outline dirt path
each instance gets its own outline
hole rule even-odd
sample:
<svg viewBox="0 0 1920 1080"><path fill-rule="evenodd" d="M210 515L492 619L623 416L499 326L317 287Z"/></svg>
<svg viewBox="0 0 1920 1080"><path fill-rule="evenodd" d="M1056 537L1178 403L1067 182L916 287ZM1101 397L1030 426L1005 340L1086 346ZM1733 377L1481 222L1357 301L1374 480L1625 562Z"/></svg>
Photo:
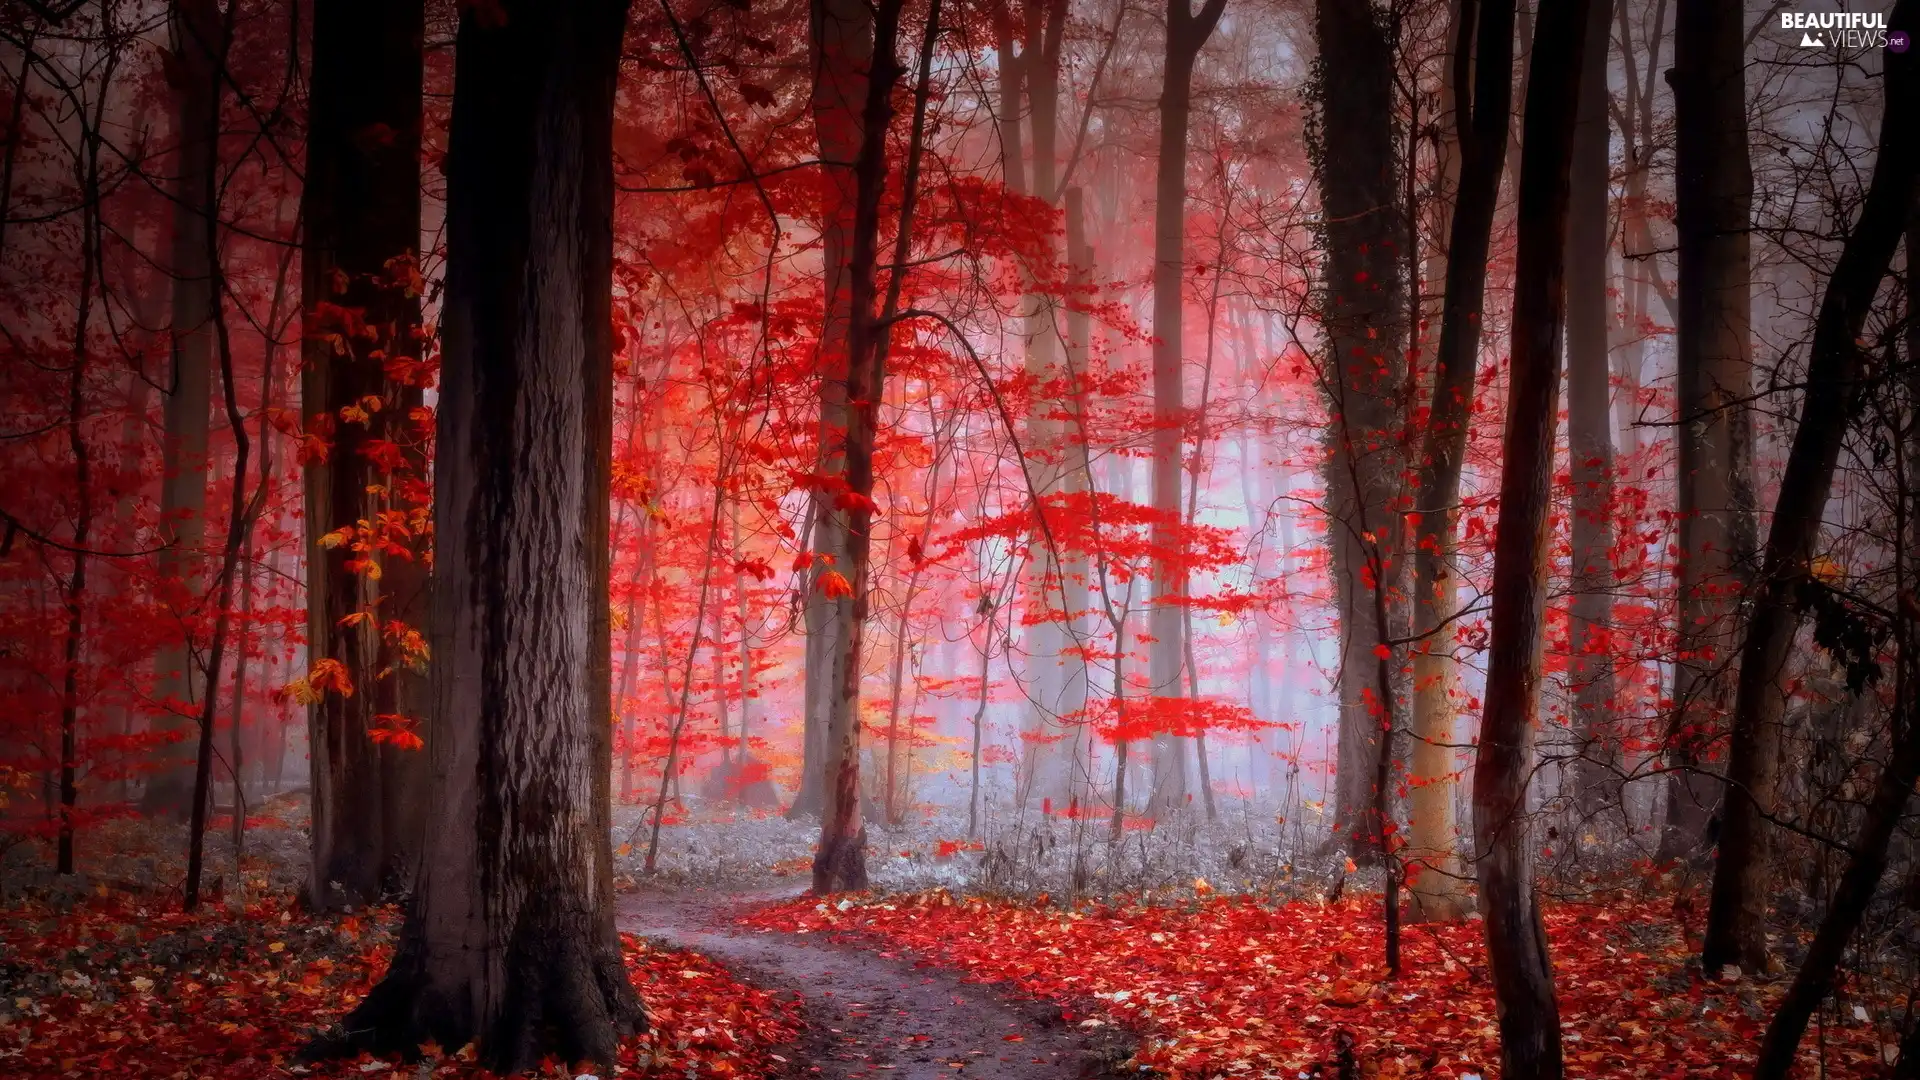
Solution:
<svg viewBox="0 0 1920 1080"><path fill-rule="evenodd" d="M965 983L954 973L900 953L868 951L817 937L750 930L733 924L732 911L742 904L795 895L796 889L750 893L692 891L642 892L620 898L619 928L707 954L757 985L792 992L799 998L807 1029L799 1045L784 1053L794 1061L793 1077L930 1079L940 1077L990 1077L996 1080L1089 1080L1142 1074L1120 1068L1132 1051L1132 1042L1110 1027L1095 1028L1091 1038L1064 1022L1059 1009L1043 1002L1005 1000L982 985Z"/></svg>

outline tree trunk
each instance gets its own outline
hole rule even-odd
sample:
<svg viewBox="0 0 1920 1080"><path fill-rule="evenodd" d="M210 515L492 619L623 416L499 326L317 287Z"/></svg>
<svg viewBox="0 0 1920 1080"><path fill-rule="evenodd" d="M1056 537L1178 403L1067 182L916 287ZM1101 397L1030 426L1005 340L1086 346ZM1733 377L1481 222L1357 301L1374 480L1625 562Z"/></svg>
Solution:
<svg viewBox="0 0 1920 1080"><path fill-rule="evenodd" d="M813 891L820 894L866 889L865 830L861 812L859 703L864 630L870 603L870 553L878 406L884 393L889 341L908 259L934 47L939 27L939 0L929 6L896 231L892 273L884 303L876 308L881 203L889 172L885 143L893 114L892 89L904 73L895 54L902 0L883 0L874 11L873 58L869 66L859 154L855 160L856 198L848 266L851 297L845 388L850 413L844 441L847 493L845 578L851 594L835 602L835 618L848 647L829 715L826 769L828 778L821 836L813 868Z"/></svg>
<svg viewBox="0 0 1920 1080"><path fill-rule="evenodd" d="M1322 382L1329 409L1326 509L1337 610L1340 616L1339 711L1334 841L1362 860L1377 856L1373 840L1380 756L1389 753L1389 740L1366 697L1374 680L1373 649L1392 635L1376 621L1373 589L1393 589L1393 581L1371 581L1373 548L1391 549L1397 536L1395 506L1403 492L1398 449L1405 367L1404 255L1406 230L1400 206L1398 144L1393 134L1395 57L1380 17L1372 5L1338 0L1316 2L1321 104L1320 140L1314 154L1321 193L1325 260L1323 318L1328 346Z"/></svg>
<svg viewBox="0 0 1920 1080"><path fill-rule="evenodd" d="M1183 599L1187 588L1186 569L1166 553L1175 552L1183 511L1181 496L1182 450L1186 428L1182 323L1184 300L1184 241L1187 157L1193 69L1198 55L1217 23L1226 0L1207 0L1197 13L1189 7L1190 0L1169 0L1162 91L1159 103L1159 142L1155 193L1152 374L1153 385L1152 504L1155 512L1150 541L1158 551L1152 567L1154 597L1149 618L1149 683L1154 697L1181 697ZM1189 755L1184 738L1157 733L1152 743L1153 781L1148 812L1157 815L1183 808L1190 799L1186 763Z"/></svg>
<svg viewBox="0 0 1920 1080"><path fill-rule="evenodd" d="M80 681L87 590L88 546L94 517L91 454L85 436L85 396L88 367L88 336L100 233L99 144L99 108L90 123L83 119L86 197L82 210L83 251L68 391L67 437L74 467L74 510L70 570L64 591L65 621L60 699L59 802L56 860L56 872L63 875L75 873L75 816L78 800Z"/></svg>
<svg viewBox="0 0 1920 1080"><path fill-rule="evenodd" d="M506 0L504 22L478 7L464 10L458 36L448 172L444 353L434 470L437 535L433 617L432 821L417 883L391 969L345 1023L351 1046L381 1053L411 1050L430 1038L449 1048L476 1041L483 1063L501 1073L529 1068L545 1057L612 1068L619 1038L645 1023L640 1002L628 980L613 923L610 827L609 519L612 428L612 106L627 4L618 0L555 5Z"/></svg>
<svg viewBox="0 0 1920 1080"><path fill-rule="evenodd" d="M1808 595L1821 587L1812 577L1811 567L1861 371L1860 335L1914 205L1920 153L1910 135L1920 120L1920 60L1883 49L1886 94L1880 146L1866 200L1829 281L1816 322L1799 421L1771 521L1763 568L1743 641L1728 770L1729 787L1702 958L1709 973L1733 963L1759 973L1767 968L1766 909L1772 891L1769 824L1780 764L1781 730L1788 691L1782 680ZM1914 30L1916 0L1901 0L1888 27Z"/></svg>
<svg viewBox="0 0 1920 1080"><path fill-rule="evenodd" d="M1077 707L1072 701L1074 638L1070 632L1071 610L1067 597L1068 554L1050 542L1051 530L1035 528L1030 538L1033 554L1027 581L1027 602L1039 617L1026 627L1029 708L1026 717L1016 805L1024 806L1036 789L1047 799L1063 792L1073 760L1063 749L1068 733L1062 719ZM1027 0L1028 47L1018 66L1030 104L1032 195L1055 207L1063 196L1057 185L1058 108L1061 55L1067 12L1066 0ZM1062 297L1034 287L1051 275L1060 252L1052 233L1042 235L1038 261L1021 267L1025 285L1024 366L1037 389L1059 383L1063 376ZM1042 501L1068 490L1074 469L1072 449L1064 444L1077 434L1055 417L1066 411L1057 399L1034 401L1025 420L1026 467L1037 488L1032 494Z"/></svg>
<svg viewBox="0 0 1920 1080"><path fill-rule="evenodd" d="M1744 15L1741 0L1678 0L1673 68L1667 74L1674 93L1679 289L1677 380L1679 511L1678 640L1668 737L1670 794L1660 854L1667 858L1699 854L1722 796L1719 782L1705 774L1714 744L1724 733L1734 688L1732 665L1738 603L1747 583L1755 540L1748 396L1751 389L1749 233L1752 186L1745 103Z"/></svg>
<svg viewBox="0 0 1920 1080"><path fill-rule="evenodd" d="M142 812L182 820L189 817L194 768L190 742L191 720L208 691L203 675L193 670L191 638L205 590L203 561L214 338L209 233L216 229L219 118L227 44L221 14L215 0L174 0L169 9L177 171L172 194L172 244L167 271L172 279L171 329L171 381L165 401L159 551L156 564L164 601L182 619L181 639L162 648L157 659L159 709L153 726L175 740L158 746L141 804Z"/></svg>
<svg viewBox="0 0 1920 1080"><path fill-rule="evenodd" d="M854 169L838 163L852 162L862 149L868 74L874 47L873 13L861 0L812 0L810 26L814 82L811 105L821 160L834 163L823 167L821 222L825 317L821 335L819 452L817 470L824 477L845 472L844 449L835 443L835 433L846 431L850 416L846 393L853 296L850 264L858 183ZM846 554L846 516L835 504L835 493L822 485L813 491L810 521L812 559L804 604L806 643L803 678L804 724L801 785L787 818L821 814L826 802L828 731L833 700L847 664L847 642L839 610L846 602L828 595L820 580L828 573L841 573Z"/></svg>
<svg viewBox="0 0 1920 1080"><path fill-rule="evenodd" d="M1512 107L1513 0L1494 0L1483 8L1476 0L1462 0L1450 60L1461 163L1459 194L1450 224L1445 295L1428 424L1419 458L1414 576L1414 717L1409 861L1417 867L1410 883L1414 919L1446 921L1464 916L1468 903L1456 837L1454 785L1456 731L1452 692L1458 676L1450 642L1457 601L1456 569L1451 565L1458 537L1457 506L1476 381L1488 256Z"/></svg>
<svg viewBox="0 0 1920 1080"><path fill-rule="evenodd" d="M1071 297L1066 317L1067 335L1065 346L1069 403L1073 419L1063 434L1064 448L1069 459L1067 475L1060 486L1068 494L1085 494L1095 490L1090 470L1087 427L1088 391L1086 384L1091 342L1091 317L1085 309L1094 278L1094 251L1087 235L1083 192L1075 186L1063 192L1066 237L1067 279ZM1090 690L1090 673L1084 646L1089 629L1086 613L1090 604L1088 552L1070 549L1063 557L1061 595L1067 614L1065 625L1076 646L1065 660L1066 671L1060 707L1063 715L1075 718L1067 727L1066 782L1055 797L1058 805L1071 811L1091 807L1095 785L1089 758L1092 745L1086 714Z"/></svg>
<svg viewBox="0 0 1920 1080"><path fill-rule="evenodd" d="M1543 631L1548 599L1545 580L1552 542L1548 525L1558 407L1563 320L1567 295L1564 279L1574 134L1591 0L1545 6L1533 47L1523 133L1509 397L1495 554L1488 670L1473 794L1476 865L1502 1048L1502 1076L1509 1080L1557 1080L1562 1074L1561 1033L1550 958L1536 896L1528 814L1528 785L1535 768L1534 745L1543 661Z"/></svg>
<svg viewBox="0 0 1920 1080"><path fill-rule="evenodd" d="M1583 815L1593 815L1619 795L1618 786L1610 784L1618 739L1613 724L1613 650L1609 640L1612 619L1613 463L1609 353L1609 200L1610 162L1606 88L1613 0L1591 0L1575 134L1567 257L1566 371L1571 495L1572 595L1569 628L1569 676L1574 697L1572 728L1582 745L1572 775L1574 801Z"/></svg>
<svg viewBox="0 0 1920 1080"><path fill-rule="evenodd" d="M355 690L351 695L327 692L308 708L312 821L308 902L319 909L365 906L402 882L419 841L402 826L401 803L421 797L423 755L373 741L377 715L402 715L398 692L404 669L382 645L382 623L407 619L425 582L407 559L371 552L356 523L378 520L382 511L411 509L396 499L400 483L368 452L377 440L403 446L414 441L405 403L394 396L386 371L390 358L415 355L422 308L408 280L419 239L424 10L421 0L349 0L316 8L304 207L302 280L307 332L303 348L302 403L309 434L332 431L332 445L324 460L309 459L305 471L309 661L338 660ZM411 783L390 782L389 773L411 771ZM377 411L363 408L368 397L387 404Z"/></svg>

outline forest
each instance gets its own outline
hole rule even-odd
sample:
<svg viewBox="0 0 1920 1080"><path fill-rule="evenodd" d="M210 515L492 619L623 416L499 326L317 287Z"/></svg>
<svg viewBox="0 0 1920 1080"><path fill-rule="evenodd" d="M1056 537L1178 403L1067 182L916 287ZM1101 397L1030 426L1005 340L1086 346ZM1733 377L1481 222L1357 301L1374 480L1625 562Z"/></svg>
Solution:
<svg viewBox="0 0 1920 1080"><path fill-rule="evenodd" d="M811 1077L1920 1080L1920 535L1920 0L0 0L0 1076L54 1078Z"/></svg>

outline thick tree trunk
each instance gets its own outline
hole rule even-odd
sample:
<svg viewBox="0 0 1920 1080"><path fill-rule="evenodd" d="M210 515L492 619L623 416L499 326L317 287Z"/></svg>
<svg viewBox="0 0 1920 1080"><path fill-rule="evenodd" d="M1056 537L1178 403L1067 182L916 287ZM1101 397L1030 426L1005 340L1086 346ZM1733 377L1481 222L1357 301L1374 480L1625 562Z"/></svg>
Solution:
<svg viewBox="0 0 1920 1080"><path fill-rule="evenodd" d="M1702 958L1709 973L1728 963L1763 972L1768 964L1766 905L1772 892L1769 824L1780 766L1781 730L1788 691L1783 679L1808 591L1822 587L1812 579L1811 567L1861 371L1862 350L1857 342L1913 208L1920 169L1920 150L1909 135L1920 122L1920 59L1883 49L1886 97L1879 151L1866 200L1829 281L1816 322L1799 421L1771 521L1764 562L1742 646L1728 770L1729 787ZM1888 27L1914 30L1916 0L1901 0Z"/></svg>
<svg viewBox="0 0 1920 1080"><path fill-rule="evenodd" d="M406 833L405 802L424 797L424 755L372 741L376 715L403 713L398 685L409 676L382 645L381 623L417 616L424 580L408 559L373 553L354 533L357 522L377 520L382 511L410 509L395 502L396 479L367 452L376 439L404 446L414 441L406 406L385 372L391 358L417 355L421 304L408 279L419 240L424 8L421 0L349 0L316 8L303 213L305 239L302 275L306 325L302 372L302 409L309 432L332 430L332 447L324 460L310 460L305 471L309 663L331 658L345 666L354 694L326 693L309 707L312 860L306 898L318 909L365 905L404 882L419 839ZM376 412L362 407L368 397L387 403Z"/></svg>
<svg viewBox="0 0 1920 1080"><path fill-rule="evenodd" d="M169 9L177 173L172 190L172 245L167 268L172 281L171 328L171 377L164 408L160 533L164 546L155 562L165 601L183 618L182 639L168 644L158 655L156 692L162 703L153 726L176 739L157 748L141 805L142 812L185 820L190 814L194 767L190 731L207 690L203 674L194 670L190 638L206 591L203 556L214 345L212 272L208 234L216 228L219 117L227 46L221 13L214 0L174 0Z"/></svg>
<svg viewBox="0 0 1920 1080"><path fill-rule="evenodd" d="M1457 541L1457 503L1475 389L1488 256L1512 107L1513 0L1495 0L1483 7L1474 0L1461 0L1450 60L1461 163L1458 200L1451 217L1445 293L1429 417L1418 464L1414 576L1414 717L1409 861L1418 867L1410 882L1415 920L1450 920L1464 915L1468 903L1455 832L1455 715L1452 701L1457 665L1450 646L1451 622L1457 605L1456 568L1451 565Z"/></svg>
<svg viewBox="0 0 1920 1080"><path fill-rule="evenodd" d="M1322 114L1316 158L1327 252L1323 321L1329 347L1322 379L1329 410L1326 510L1340 632L1339 711L1334 840L1359 858L1372 859L1379 758L1390 750L1380 718L1367 700L1376 672L1373 649L1392 635L1377 621L1373 590L1393 588L1393 582L1372 580L1373 548L1394 554L1403 469L1398 450L1405 376L1405 227L1400 208L1398 145L1393 133L1395 58L1379 13L1370 3L1318 0L1316 8ZM1398 577L1400 560L1393 558L1389 572Z"/></svg>
<svg viewBox="0 0 1920 1080"><path fill-rule="evenodd" d="M1566 371L1571 495L1572 596L1569 631L1569 674L1574 698L1571 729L1582 745L1572 775L1574 802L1583 814L1592 815L1619 796L1618 785L1610 785L1618 740L1612 720L1613 658L1609 637L1612 619L1613 465L1609 355L1609 129L1606 85L1613 0L1591 0L1576 126L1567 253Z"/></svg>
<svg viewBox="0 0 1920 1080"><path fill-rule="evenodd" d="M611 454L612 106L626 6L622 0L586 0L566 6L507 0L502 21L477 7L464 11L458 38L448 176L444 357L435 460L436 581L432 596L434 726L429 741L434 817L395 959L384 979L345 1022L349 1044L381 1052L409 1051L430 1038L449 1048L475 1041L486 1064L503 1073L533 1066L544 1056L613 1067L618 1039L645 1023L639 1000L628 980L613 923L610 832L609 521Z"/></svg>
<svg viewBox="0 0 1920 1080"><path fill-rule="evenodd" d="M845 471L844 451L834 434L846 430L850 413L846 395L853 296L850 264L858 181L850 166L862 147L868 74L874 47L872 11L859 0L812 0L810 25L814 81L811 104L821 160L836 163L824 166L820 219L826 316L821 335L819 452L817 470L823 476L839 476ZM804 719L801 785L787 817L819 815L826 804L828 730L833 700L846 670L848 645L839 611L848 601L829 596L820 581L826 573L843 573L846 554L846 515L835 504L836 493L823 486L813 491L810 518L812 560L804 605L806 640L803 681Z"/></svg>
<svg viewBox="0 0 1920 1080"><path fill-rule="evenodd" d="M1226 0L1207 0L1196 13L1188 0L1169 0L1162 91L1159 103L1159 145L1155 193L1152 375L1153 379L1152 504L1156 513L1150 539L1160 553L1177 551L1177 532L1184 516L1181 495L1182 451L1186 425L1183 364L1184 248L1187 155L1193 71L1197 56L1217 24ZM1187 588L1186 568L1164 554L1155 558L1152 570L1154 599L1149 618L1149 683L1153 697L1181 697L1183 599ZM1156 815L1183 808L1190 799L1186 763L1189 753L1184 738L1159 733L1153 740L1153 782L1148 811Z"/></svg>
<svg viewBox="0 0 1920 1080"><path fill-rule="evenodd" d="M1488 671L1473 794L1476 865L1502 1048L1502 1075L1509 1080L1555 1080L1562 1075L1561 1035L1552 969L1535 890L1528 803L1542 671L1551 492L1566 292L1564 277L1575 122L1592 0L1571 0L1542 10L1531 58L1519 183L1519 227L1511 348L1512 364L1495 553Z"/></svg>
<svg viewBox="0 0 1920 1080"><path fill-rule="evenodd" d="M1677 410L1679 453L1678 651L1668 735L1669 766L1668 811L1660 854L1669 858L1698 854L1707 842L1708 824L1722 799L1721 784L1710 776L1713 745L1724 733L1734 688L1735 619L1756 542L1751 462L1750 238L1752 187L1745 102L1745 19L1741 0L1678 0L1673 68L1667 73L1674 92L1676 136L1676 213L1679 265Z"/></svg>

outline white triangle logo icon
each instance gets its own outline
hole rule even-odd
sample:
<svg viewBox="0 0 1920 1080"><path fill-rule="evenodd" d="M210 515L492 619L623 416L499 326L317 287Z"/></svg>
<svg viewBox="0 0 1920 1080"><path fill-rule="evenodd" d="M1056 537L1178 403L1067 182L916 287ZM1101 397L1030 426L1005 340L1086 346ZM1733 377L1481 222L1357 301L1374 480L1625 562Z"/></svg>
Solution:
<svg viewBox="0 0 1920 1080"><path fill-rule="evenodd" d="M1803 32L1803 38L1800 44L1801 47L1823 47L1824 43L1819 37Z"/></svg>

